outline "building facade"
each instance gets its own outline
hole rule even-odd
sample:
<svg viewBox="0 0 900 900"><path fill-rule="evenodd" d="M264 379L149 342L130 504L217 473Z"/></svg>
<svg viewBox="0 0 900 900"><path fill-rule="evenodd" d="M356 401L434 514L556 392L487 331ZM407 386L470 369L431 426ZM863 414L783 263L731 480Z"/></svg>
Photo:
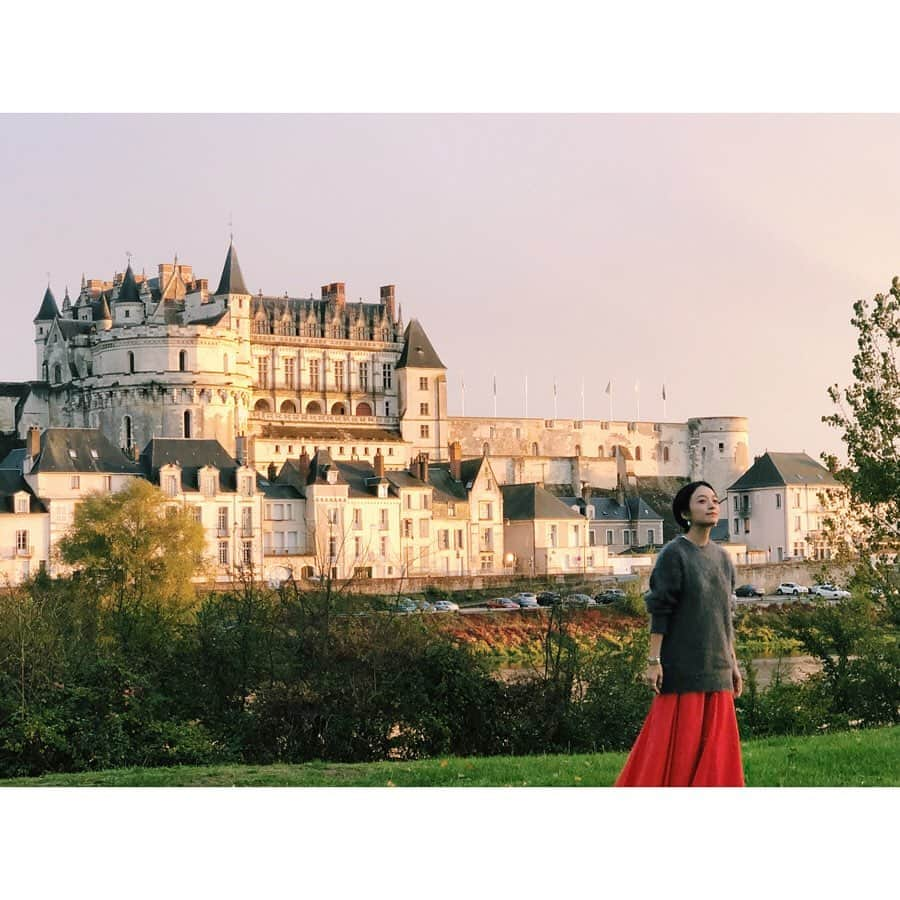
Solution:
<svg viewBox="0 0 900 900"><path fill-rule="evenodd" d="M388 470L402 470L422 452L434 463L447 461L450 443L459 442L463 458L488 457L499 484L542 483L615 487L622 467L640 477L704 478L722 492L749 467L749 425L744 417L693 418L683 423L461 417L448 414L446 369L418 319L404 325L393 285L380 286L377 302L348 302L341 281L323 285L319 298L266 295L249 291L232 243L215 290L189 266L176 260L158 265L153 275L136 274L131 265L110 279L83 278L78 296L58 303L48 285L34 320L36 371L33 382L0 385L0 427L23 438L30 426L100 428L115 445L132 455L154 438L217 439L230 455L240 456L261 473L322 448L336 461L372 462L379 451Z"/></svg>

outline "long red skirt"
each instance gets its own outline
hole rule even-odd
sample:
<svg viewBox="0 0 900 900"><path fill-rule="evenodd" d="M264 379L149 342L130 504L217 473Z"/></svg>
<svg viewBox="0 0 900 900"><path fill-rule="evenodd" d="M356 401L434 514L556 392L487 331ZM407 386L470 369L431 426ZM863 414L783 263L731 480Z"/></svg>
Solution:
<svg viewBox="0 0 900 900"><path fill-rule="evenodd" d="M744 780L738 730L732 691L718 691L708 693L662 694L655 697L642 729L615 784L622 787L744 787Z"/></svg>

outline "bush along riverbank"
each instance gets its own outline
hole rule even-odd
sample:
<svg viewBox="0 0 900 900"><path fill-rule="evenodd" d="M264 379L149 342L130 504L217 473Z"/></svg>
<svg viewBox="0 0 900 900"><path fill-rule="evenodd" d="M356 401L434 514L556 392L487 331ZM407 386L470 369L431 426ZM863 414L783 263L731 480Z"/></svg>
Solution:
<svg viewBox="0 0 900 900"><path fill-rule="evenodd" d="M639 680L647 652L646 622L629 608L577 611L558 609L487 616L395 614L376 602L330 589L302 593L294 584L274 592L250 583L234 593L208 594L194 604L160 604L122 593L109 602L84 579L38 580L0 595L0 778L126 767L228 764L262 765L323 760L346 763L433 758L625 751L633 744L652 697ZM808 734L897 723L900 676L896 637L873 605L858 601L836 606L798 607L778 616L778 631L822 663L822 671L797 685L778 680L767 690L748 676L747 692L737 703L743 737ZM535 675L524 683L499 680L496 648L516 640Z"/></svg>

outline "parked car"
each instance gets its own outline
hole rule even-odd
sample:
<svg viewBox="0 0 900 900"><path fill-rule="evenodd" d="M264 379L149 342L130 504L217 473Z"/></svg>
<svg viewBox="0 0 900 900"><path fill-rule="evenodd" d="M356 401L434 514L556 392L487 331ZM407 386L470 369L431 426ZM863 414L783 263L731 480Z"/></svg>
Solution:
<svg viewBox="0 0 900 900"><path fill-rule="evenodd" d="M410 598L402 597L399 598L389 607L392 611L404 613L409 613L416 612L418 608L417 604Z"/></svg>
<svg viewBox="0 0 900 900"><path fill-rule="evenodd" d="M552 606L560 601L560 596L558 593L550 591L545 591L537 594L537 601L540 606Z"/></svg>
<svg viewBox="0 0 900 900"><path fill-rule="evenodd" d="M735 595L740 598L763 597L765 594L763 590L751 584L745 584L738 587L735 591Z"/></svg>
<svg viewBox="0 0 900 900"><path fill-rule="evenodd" d="M832 583L814 584L810 590L811 594L827 599L847 599L851 597L850 592L843 589L838 588Z"/></svg>
<svg viewBox="0 0 900 900"><path fill-rule="evenodd" d="M594 596L594 599L597 603L606 604L624 600L627 597L626 592L618 588L609 588Z"/></svg>
<svg viewBox="0 0 900 900"><path fill-rule="evenodd" d="M531 592L520 592L513 595L512 599L518 602L523 598L529 601L534 601L534 604L537 604L537 595Z"/></svg>
<svg viewBox="0 0 900 900"><path fill-rule="evenodd" d="M784 582L779 584L775 592L778 595L797 595L809 593L809 588L794 582Z"/></svg>
<svg viewBox="0 0 900 900"><path fill-rule="evenodd" d="M539 606L536 595L523 593L515 595L512 599L517 602L520 608L536 608Z"/></svg>
<svg viewBox="0 0 900 900"><path fill-rule="evenodd" d="M588 595L581 593L573 593L562 599L562 601L565 606L570 607L583 608L597 605L595 600Z"/></svg>
<svg viewBox="0 0 900 900"><path fill-rule="evenodd" d="M486 601L485 606L494 609L520 609L519 604L513 599L505 597L499 597Z"/></svg>
<svg viewBox="0 0 900 900"><path fill-rule="evenodd" d="M434 612L440 612L459 611L459 605L453 602L446 600L436 600L432 606Z"/></svg>

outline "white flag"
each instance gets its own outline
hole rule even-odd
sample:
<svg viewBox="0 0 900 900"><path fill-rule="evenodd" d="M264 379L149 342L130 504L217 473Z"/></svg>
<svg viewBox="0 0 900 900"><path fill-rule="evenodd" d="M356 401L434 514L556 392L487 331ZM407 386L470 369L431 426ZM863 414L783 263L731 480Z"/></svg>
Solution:
<svg viewBox="0 0 900 900"><path fill-rule="evenodd" d="M608 395L611 393L611 381L610 379L604 392Z"/></svg>

